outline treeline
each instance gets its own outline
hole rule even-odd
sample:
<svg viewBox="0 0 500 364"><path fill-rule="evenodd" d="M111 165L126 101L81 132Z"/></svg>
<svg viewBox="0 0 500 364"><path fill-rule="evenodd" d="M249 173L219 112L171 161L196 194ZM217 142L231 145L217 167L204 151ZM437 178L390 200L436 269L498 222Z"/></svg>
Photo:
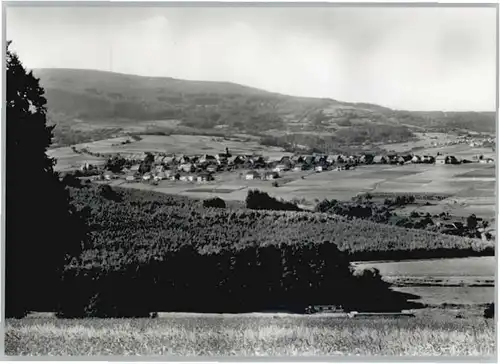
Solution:
<svg viewBox="0 0 500 364"><path fill-rule="evenodd" d="M276 199L270 196L266 193L258 190L250 190L245 201L247 209L258 210L262 210L285 211L301 211L301 209L294 203Z"/></svg>
<svg viewBox="0 0 500 364"><path fill-rule="evenodd" d="M378 223L388 223L392 215L390 208L386 205L379 205L371 203L367 201L358 201L348 202L333 200L324 200L316 204L315 211L324 213L328 213L346 217L351 219L354 218L372 221Z"/></svg>
<svg viewBox="0 0 500 364"><path fill-rule="evenodd" d="M360 274L354 274L347 258L331 243L325 243L297 245L247 245L240 250L227 249L216 251L200 251L187 244L162 254L157 250L145 251L143 255L128 255L124 252L117 254L115 265L103 264L75 264L68 266L64 274L64 298L58 311L60 317L123 317L146 316L151 312L166 311L222 312L229 313L284 309L301 314L309 304L325 303L343 306L346 310L371 311L401 310L420 306L407 302L407 295L390 290L389 284L383 281L376 270L365 271Z"/></svg>
<svg viewBox="0 0 500 364"><path fill-rule="evenodd" d="M395 201L403 199L411 199L411 202L414 202L415 200L434 201L434 200L439 201L448 198L453 195L449 194L435 193L425 193L403 192L399 192L395 193L391 192L371 192L367 193L363 193L358 195L359 198L364 198L369 195L372 199L379 198L383 198Z"/></svg>

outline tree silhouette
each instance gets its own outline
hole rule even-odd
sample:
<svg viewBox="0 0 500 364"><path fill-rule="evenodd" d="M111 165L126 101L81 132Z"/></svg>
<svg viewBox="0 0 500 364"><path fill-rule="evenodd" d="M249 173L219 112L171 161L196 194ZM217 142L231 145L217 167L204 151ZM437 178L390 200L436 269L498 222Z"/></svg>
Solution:
<svg viewBox="0 0 500 364"><path fill-rule="evenodd" d="M477 228L478 222L477 218L475 214L472 214L467 217L467 228L470 228L468 229L473 230Z"/></svg>
<svg viewBox="0 0 500 364"><path fill-rule="evenodd" d="M5 311L6 317L21 317L31 310L53 310L57 304L59 291L57 287L61 273L67 258L79 254L85 233L85 228L80 223L77 212L69 206L69 196L64 185L54 171L55 160L47 156L46 151L51 143L53 127L46 124L46 100L43 95L44 91L31 71L27 72L16 54L9 50L10 42L8 42L6 52L7 89L6 112L6 236L6 302Z"/></svg>
<svg viewBox="0 0 500 364"><path fill-rule="evenodd" d="M147 153L147 154L144 159L141 163L139 169L139 173L144 174L150 172L152 168L152 166L154 162L154 157L151 153Z"/></svg>
<svg viewBox="0 0 500 364"><path fill-rule="evenodd" d="M107 169L114 173L118 173L122 171L126 164L126 159L120 156L113 156L107 160L105 167Z"/></svg>

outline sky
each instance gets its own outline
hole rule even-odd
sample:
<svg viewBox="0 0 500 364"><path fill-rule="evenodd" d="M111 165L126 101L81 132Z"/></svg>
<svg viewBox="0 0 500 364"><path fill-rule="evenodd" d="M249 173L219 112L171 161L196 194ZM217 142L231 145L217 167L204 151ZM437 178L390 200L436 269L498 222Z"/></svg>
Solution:
<svg viewBox="0 0 500 364"><path fill-rule="evenodd" d="M136 7L62 7L8 7L6 13L7 39L14 41L12 46L27 68L83 68L149 76L161 76L192 80L228 81L289 95L332 98L340 101L373 103L397 109L415 110L474 111L494 111L496 100L496 8L315 7Z"/></svg>

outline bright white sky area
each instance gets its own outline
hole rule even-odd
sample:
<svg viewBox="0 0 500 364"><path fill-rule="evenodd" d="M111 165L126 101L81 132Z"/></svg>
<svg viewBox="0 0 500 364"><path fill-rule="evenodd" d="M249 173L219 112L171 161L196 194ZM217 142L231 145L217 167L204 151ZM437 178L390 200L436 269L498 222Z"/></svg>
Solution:
<svg viewBox="0 0 500 364"><path fill-rule="evenodd" d="M9 7L6 16L7 39L14 41L12 46L27 68L84 68L150 76L163 76L194 80L229 81L289 95L333 98L341 101L374 103L397 109L420 110L494 111L496 98L496 9L487 8L329 7L275 7L185 7L181 8L161 7Z"/></svg>

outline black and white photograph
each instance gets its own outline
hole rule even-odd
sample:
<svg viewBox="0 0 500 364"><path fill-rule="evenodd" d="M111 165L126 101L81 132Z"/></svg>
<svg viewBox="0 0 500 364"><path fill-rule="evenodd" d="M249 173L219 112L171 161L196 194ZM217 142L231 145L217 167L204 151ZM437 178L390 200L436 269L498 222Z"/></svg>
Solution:
<svg viewBox="0 0 500 364"><path fill-rule="evenodd" d="M136 357L175 360L209 358L319 358L344 361L348 358L497 358L496 346L497 130L498 4L481 4L231 3L74 3L4 2L3 139L3 345L5 357L117 358Z"/></svg>

